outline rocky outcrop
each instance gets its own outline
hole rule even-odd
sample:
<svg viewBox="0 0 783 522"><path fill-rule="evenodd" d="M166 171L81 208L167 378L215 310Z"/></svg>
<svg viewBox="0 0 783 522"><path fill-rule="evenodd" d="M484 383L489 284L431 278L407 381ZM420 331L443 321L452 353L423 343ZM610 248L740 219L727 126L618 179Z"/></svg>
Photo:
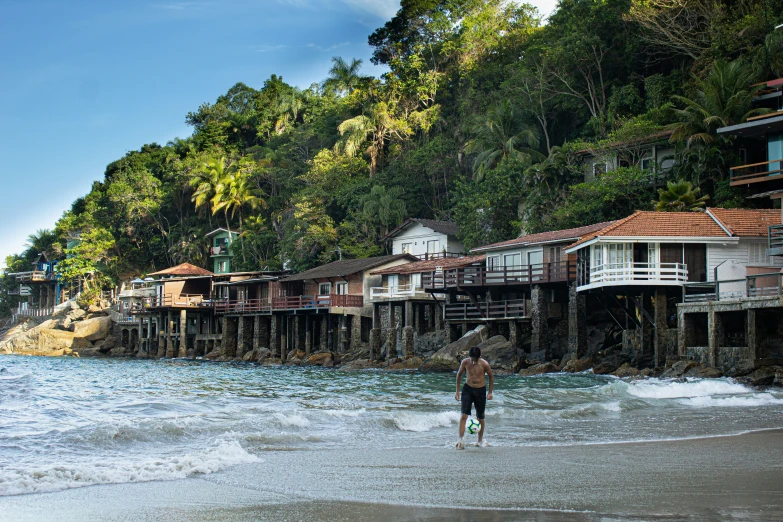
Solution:
<svg viewBox="0 0 783 522"><path fill-rule="evenodd" d="M76 322L73 323L73 330L74 336L85 339L89 341L96 341L101 339L105 339L111 334L112 322L110 318L106 316L102 317L97 317Z"/></svg>
<svg viewBox="0 0 783 522"><path fill-rule="evenodd" d="M331 352L325 351L327 352L317 352L306 358L301 364L311 366L334 367L334 360L333 356Z"/></svg>
<svg viewBox="0 0 783 522"><path fill-rule="evenodd" d="M700 365L697 362L688 360L682 360L676 362L664 371L660 376L662 378L667 378L680 377L686 374L690 370Z"/></svg>
<svg viewBox="0 0 783 522"><path fill-rule="evenodd" d="M421 365L423 361L420 357L415 356L413 357L407 358L395 363L390 365L384 369L392 371L399 370L414 370L418 369Z"/></svg>
<svg viewBox="0 0 783 522"><path fill-rule="evenodd" d="M571 373L576 373L585 371L592 367L593 363L592 357L588 356L579 359L573 358L575 357L570 358L562 368L561 371Z"/></svg>
<svg viewBox="0 0 783 522"><path fill-rule="evenodd" d="M489 362L493 370L497 373L511 373L518 370L520 362L517 355L517 351L510 341L506 340L504 336L497 335L477 345L481 352L482 357Z"/></svg>
<svg viewBox="0 0 783 522"><path fill-rule="evenodd" d="M765 367L759 368L747 375L742 377L738 377L736 380L741 383L753 386L765 386L772 385L775 381L777 375L783 371L783 367L772 366L770 367Z"/></svg>
<svg viewBox="0 0 783 522"><path fill-rule="evenodd" d="M439 350L429 358L424 361L420 368L422 371L443 372L455 371L459 368L460 362L466 356L470 348L478 345L489 338L489 331L486 326L482 325L467 333L463 337Z"/></svg>
<svg viewBox="0 0 783 522"><path fill-rule="evenodd" d="M538 375L548 373L560 372L559 366L554 362L548 361L550 362L539 363L519 371L519 375L524 377Z"/></svg>
<svg viewBox="0 0 783 522"><path fill-rule="evenodd" d="M622 353L615 353L602 358L593 368L593 374L600 375L610 374L616 370L625 363L630 362L629 357Z"/></svg>
<svg viewBox="0 0 783 522"><path fill-rule="evenodd" d="M641 376L641 372L638 368L634 367L629 363L623 363L620 367L615 370L612 374L620 378L624 378L635 377Z"/></svg>

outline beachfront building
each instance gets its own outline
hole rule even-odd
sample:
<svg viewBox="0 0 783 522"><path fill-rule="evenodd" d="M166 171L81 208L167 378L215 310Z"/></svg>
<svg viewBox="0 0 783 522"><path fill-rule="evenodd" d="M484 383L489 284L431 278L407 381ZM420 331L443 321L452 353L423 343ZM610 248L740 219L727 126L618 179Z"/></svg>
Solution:
<svg viewBox="0 0 783 522"><path fill-rule="evenodd" d="M464 255L464 247L457 237L459 233L459 227L455 222L412 218L407 220L386 235L384 240L392 243L392 254L410 254L422 260L435 259L446 257L459 257Z"/></svg>
<svg viewBox="0 0 783 522"><path fill-rule="evenodd" d="M733 209L707 209L706 212L650 212L640 211L585 236L565 250L566 255L577 255L576 291L607 311L623 330L623 348L651 367L663 365L667 358L678 357L676 325L676 305L692 294L710 294L717 285L723 293L736 291L737 279L755 271L779 270L766 251L766 227L781 223L778 211Z"/></svg>
<svg viewBox="0 0 783 522"><path fill-rule="evenodd" d="M604 227L606 222L583 227L520 236L518 238L473 249L470 253L485 257L483 262L463 263L463 266L437 266L421 275L423 288L431 294L444 296L443 312L450 342L479 324L488 324L493 333L502 333L516 346L529 354L528 358L544 360L561 357L570 351L582 356L587 348L584 333L585 314L584 305L575 293L568 288L576 279L577 258L565 254L565 248L587 234Z"/></svg>
<svg viewBox="0 0 783 522"><path fill-rule="evenodd" d="M210 246L209 255L213 268L213 273L218 274L227 274L232 272L233 243L239 235L237 232L231 231L223 228L219 228L205 235L210 239Z"/></svg>
<svg viewBox="0 0 783 522"><path fill-rule="evenodd" d="M27 300L19 303L16 312L18 316L39 317L47 317L51 315L55 306L61 302L63 293L58 275L55 269L57 260L49 260L46 253L40 253L37 259L31 263L30 270L21 272L8 273L7 277L14 277L19 286L17 291L12 292L22 297L27 297Z"/></svg>
<svg viewBox="0 0 783 522"><path fill-rule="evenodd" d="M664 130L633 139L590 145L586 146L577 152L584 169L584 181L591 181L600 179L603 174L614 171L623 167L637 167L653 174L652 181L662 180L662 176L675 165L675 147L668 142L672 132Z"/></svg>
<svg viewBox="0 0 783 522"><path fill-rule="evenodd" d="M370 344L373 325L372 287L381 286L382 276L373 274L374 271L417 261L411 254L404 253L360 259L343 259L296 274L285 277L280 280L281 295L272 298L272 310L273 318L270 342L273 353L279 353L282 360L286 360L290 352L302 352L306 357L315 349L343 352Z"/></svg>

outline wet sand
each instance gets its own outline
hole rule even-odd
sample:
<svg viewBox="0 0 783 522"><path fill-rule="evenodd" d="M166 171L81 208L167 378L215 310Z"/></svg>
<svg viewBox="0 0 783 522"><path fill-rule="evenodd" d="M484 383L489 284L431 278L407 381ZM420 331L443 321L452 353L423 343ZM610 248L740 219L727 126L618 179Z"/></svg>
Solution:
<svg viewBox="0 0 783 522"><path fill-rule="evenodd" d="M332 521L377 520L408 521L453 520L499 521L516 520L619 520L632 519L783 520L783 429L736 436L677 441L549 447L502 448L497 447L459 451L448 448L399 448L373 452L348 450L269 452L262 455L263 462L239 466L220 473L177 481L95 486L59 492L0 498L0 520L39 521L105 520L230 521L269 520L328 520Z"/></svg>

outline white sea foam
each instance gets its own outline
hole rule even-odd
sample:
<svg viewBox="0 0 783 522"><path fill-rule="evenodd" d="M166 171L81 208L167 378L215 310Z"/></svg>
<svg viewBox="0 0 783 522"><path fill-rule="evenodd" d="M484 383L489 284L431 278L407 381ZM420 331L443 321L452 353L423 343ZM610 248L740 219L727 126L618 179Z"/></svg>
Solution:
<svg viewBox="0 0 783 522"><path fill-rule="evenodd" d="M696 379L683 382L679 381L651 380L631 382L627 384L626 390L628 394L641 398L660 399L677 399L682 398L705 397L716 395L736 395L753 393L753 389L729 380L705 380Z"/></svg>
<svg viewBox="0 0 783 522"><path fill-rule="evenodd" d="M680 403L697 408L718 407L748 407L778 405L783 405L783 399L777 398L769 393L762 393L746 396L714 397L693 397L679 400Z"/></svg>
<svg viewBox="0 0 783 522"><path fill-rule="evenodd" d="M602 409L613 412L619 412L622 410L621 406L620 401L612 401L614 402L605 403L601 403L600 406Z"/></svg>
<svg viewBox="0 0 783 522"><path fill-rule="evenodd" d="M20 469L10 467L0 471L0 496L48 492L100 484L139 482L182 479L192 475L213 473L238 464L260 462L259 458L245 451L237 442L220 442L216 447L180 456L141 460L136 462L113 462L102 460L96 460L90 463L66 464L56 466Z"/></svg>
<svg viewBox="0 0 783 522"><path fill-rule="evenodd" d="M281 425L285 427L305 427L309 426L310 422L308 419L301 415L297 414L291 414L277 413L273 415Z"/></svg>
<svg viewBox="0 0 783 522"><path fill-rule="evenodd" d="M459 421L460 417L460 413L455 411L432 413L422 413L398 412L393 414L392 419L395 426L402 431L425 432L440 427L446 427Z"/></svg>
<svg viewBox="0 0 783 522"><path fill-rule="evenodd" d="M340 409L326 410L322 410L323 414L334 417L358 417L366 412L366 409L362 408L351 410Z"/></svg>

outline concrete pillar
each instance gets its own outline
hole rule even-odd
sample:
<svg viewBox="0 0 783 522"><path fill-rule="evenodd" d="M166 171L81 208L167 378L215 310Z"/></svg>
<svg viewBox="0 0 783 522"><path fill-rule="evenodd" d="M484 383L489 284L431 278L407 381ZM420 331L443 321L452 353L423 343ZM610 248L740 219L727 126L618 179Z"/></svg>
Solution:
<svg viewBox="0 0 783 522"><path fill-rule="evenodd" d="M222 338L222 356L228 358L234 358L236 355L237 341L238 329L237 318L224 316L222 319L223 321Z"/></svg>
<svg viewBox="0 0 783 522"><path fill-rule="evenodd" d="M442 308L435 303L432 307L432 316L434 319L434 326L436 331L443 331L444 327L443 312Z"/></svg>
<svg viewBox="0 0 783 522"><path fill-rule="evenodd" d="M280 342L281 350L280 349L281 357L281 362L284 363L286 362L288 353L288 340L289 318L288 316L284 316L281 323L281 338Z"/></svg>
<svg viewBox="0 0 783 522"><path fill-rule="evenodd" d="M587 352L587 331L586 308L586 299L584 295L580 295L577 291L577 283L573 282L569 287L568 318L568 349L569 353L573 354L578 358L584 357Z"/></svg>
<svg viewBox="0 0 783 522"><path fill-rule="evenodd" d="M158 335L157 357L162 359L165 355L166 349L166 338L165 325L162 312L159 316L158 329L157 335Z"/></svg>
<svg viewBox="0 0 783 522"><path fill-rule="evenodd" d="M360 348L362 343L362 332L364 317L356 315L350 321L350 350L356 350Z"/></svg>
<svg viewBox="0 0 783 522"><path fill-rule="evenodd" d="M397 357L397 353L396 346L397 338L396 323L395 310L393 302L389 302L389 327L387 331L387 342L388 346L387 353L387 359L392 359Z"/></svg>
<svg viewBox="0 0 783 522"><path fill-rule="evenodd" d="M305 316L305 356L308 357L311 355L313 337L312 330L312 316L309 314Z"/></svg>
<svg viewBox="0 0 783 522"><path fill-rule="evenodd" d="M246 351L247 341L249 332L247 331L245 318L240 315L237 319L237 338L235 358L242 358Z"/></svg>
<svg viewBox="0 0 783 522"><path fill-rule="evenodd" d="M320 335L319 344L319 349L325 352L328 348L328 329L327 322L328 314L321 316L319 323L319 337Z"/></svg>
<svg viewBox="0 0 783 522"><path fill-rule="evenodd" d="M548 304L545 291L539 284L532 287L531 296L531 309L529 313L531 320L532 331L531 338L531 352L545 351L544 359L548 360L551 356L549 348L548 313Z"/></svg>
<svg viewBox="0 0 783 522"><path fill-rule="evenodd" d="M757 337L757 309L747 309L746 330L747 356L750 361L755 363L755 360L760 358L758 338Z"/></svg>
<svg viewBox="0 0 783 522"><path fill-rule="evenodd" d="M348 334L348 321L349 319L347 315L344 314L339 317L338 348L340 353L344 353L347 351L349 339Z"/></svg>
<svg viewBox="0 0 783 522"><path fill-rule="evenodd" d="M370 346L369 357L370 361L376 360L380 358L380 353L382 345L382 330L379 328L372 328L370 332L369 341Z"/></svg>
<svg viewBox="0 0 783 522"><path fill-rule="evenodd" d="M718 350L724 341L724 332L722 318L712 307L709 312L708 319L709 342L708 346L709 358L709 364L714 367L717 362L717 356Z"/></svg>
<svg viewBox="0 0 783 522"><path fill-rule="evenodd" d="M252 349L255 351L259 350L262 346L261 341L261 333L263 320L260 315L253 316L253 330Z"/></svg>
<svg viewBox="0 0 783 522"><path fill-rule="evenodd" d="M654 354L653 367L660 367L665 365L667 356L666 349L666 332L668 331L667 320L667 297L665 291L657 288L654 295L654 319L655 327Z"/></svg>
<svg viewBox="0 0 783 522"><path fill-rule="evenodd" d="M187 357L187 309L180 310L180 318L179 322L180 328L180 340L178 353L176 357L183 358Z"/></svg>
<svg viewBox="0 0 783 522"><path fill-rule="evenodd" d="M404 357L408 358L414 356L414 330L413 326L405 326L402 330L402 349Z"/></svg>
<svg viewBox="0 0 783 522"><path fill-rule="evenodd" d="M138 342L138 346L134 347L137 351L137 357L143 357L144 351L144 342L143 338L146 337L142 335L143 331L143 317L139 317L138 320L139 337Z"/></svg>
<svg viewBox="0 0 783 522"><path fill-rule="evenodd" d="M280 349L280 333L282 322L282 316L279 314L274 314L272 317L270 327L270 337L269 348L271 353L273 357L278 357Z"/></svg>
<svg viewBox="0 0 783 522"><path fill-rule="evenodd" d="M508 325L509 331L509 337L508 339L510 343L514 348L515 357L515 361L519 359L521 352L521 330L519 324L515 321L509 321Z"/></svg>
<svg viewBox="0 0 783 522"><path fill-rule="evenodd" d="M409 300L404 302L404 326L408 327L412 327L414 323L414 315L413 302Z"/></svg>
<svg viewBox="0 0 783 522"><path fill-rule="evenodd" d="M260 347L265 348L269 348L271 351L270 340L270 331L273 318L272 316L267 317L261 316L260 319L260 326L258 334Z"/></svg>
<svg viewBox="0 0 783 522"><path fill-rule="evenodd" d="M381 320L380 305L377 303L373 303L373 307L372 326L373 329L378 329L382 328Z"/></svg>
<svg viewBox="0 0 783 522"><path fill-rule="evenodd" d="M166 348L166 358L172 358L175 356L174 347L174 339L173 335L174 329L174 323L172 314L171 310L167 310L167 320L168 330Z"/></svg>
<svg viewBox="0 0 783 522"><path fill-rule="evenodd" d="M425 316L426 306L420 303L418 304L414 304L415 312L414 314L415 318L415 332L419 335L423 335L426 331L426 323Z"/></svg>
<svg viewBox="0 0 783 522"><path fill-rule="evenodd" d="M305 330L306 328L305 322L306 322L305 316L298 315L300 316L296 316L295 327L294 339L296 340L295 346L295 350L305 352L305 348L306 334Z"/></svg>

